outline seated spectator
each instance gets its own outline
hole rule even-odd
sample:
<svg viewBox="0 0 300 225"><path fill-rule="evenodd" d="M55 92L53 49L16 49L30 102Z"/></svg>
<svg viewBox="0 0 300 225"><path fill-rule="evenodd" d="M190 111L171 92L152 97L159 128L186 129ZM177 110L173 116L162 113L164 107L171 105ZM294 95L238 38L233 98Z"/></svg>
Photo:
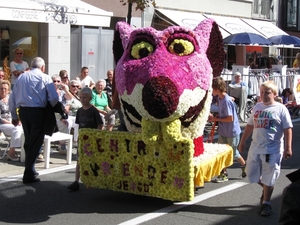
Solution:
<svg viewBox="0 0 300 225"><path fill-rule="evenodd" d="M82 107L79 96L78 97L79 87L80 83L76 80L71 80L73 81L70 81L69 89L69 93L73 94L72 95L72 98L69 102L69 109L68 113L69 117L68 120L72 120L72 128L74 129L73 138L73 146L77 146L78 138L78 133L79 125L75 123L76 115L78 109Z"/></svg>
<svg viewBox="0 0 300 225"><path fill-rule="evenodd" d="M107 73L107 79L105 79L106 83L106 86L104 90L105 90L111 98L112 94L112 83L114 74L113 70L108 70Z"/></svg>
<svg viewBox="0 0 300 225"><path fill-rule="evenodd" d="M248 92L248 88L246 84L246 83L241 80L241 73L237 72L234 75L234 80L229 86L228 94L235 99L234 100L234 101L238 107L238 114L242 121L245 121L245 117L244 119L245 114L244 112L246 109L246 105Z"/></svg>
<svg viewBox="0 0 300 225"><path fill-rule="evenodd" d="M59 73L59 75L61 79L62 84L68 85L69 87L69 82L70 82L68 74L66 70L61 70Z"/></svg>
<svg viewBox="0 0 300 225"><path fill-rule="evenodd" d="M115 124L115 113L118 111L114 110L111 110L109 106L109 98L108 94L104 92L104 89L106 85L106 81L103 79L101 79L96 82L95 88L93 91L93 96L91 102L91 104L95 106L100 114L101 117L103 122L103 125L105 125L105 121L107 120L107 130L112 131L113 127Z"/></svg>
<svg viewBox="0 0 300 225"><path fill-rule="evenodd" d="M292 89L290 88L285 88L282 92L281 96L283 101L283 104L287 106L289 103L290 97L293 93Z"/></svg>
<svg viewBox="0 0 300 225"><path fill-rule="evenodd" d="M53 82L59 97L59 102L61 102L65 108L68 113L69 109L69 106L70 108L69 102L71 99L70 94L66 94L70 91L67 89L69 89L67 85L61 83L61 79L59 75L53 75L52 78ZM58 113L55 113L57 121L57 126L59 131L65 133L69 134L72 126L72 120L68 118L67 120L60 117L62 116ZM64 141L62 141L61 143L60 141L59 152L61 154L66 154L67 152L66 145Z"/></svg>
<svg viewBox="0 0 300 225"><path fill-rule="evenodd" d="M2 70L0 70L0 80L4 80L6 75L4 71Z"/></svg>
<svg viewBox="0 0 300 225"><path fill-rule="evenodd" d="M82 67L81 72L81 74L77 77L76 78L80 83L80 89L86 87L90 87L88 88L93 89L95 87L95 83L92 78L87 74L89 74L89 70L88 67Z"/></svg>
<svg viewBox="0 0 300 225"><path fill-rule="evenodd" d="M236 72L234 75L234 80L230 83L233 85L239 86L238 85L247 87L247 85L244 81L243 82L241 78L241 74L240 72Z"/></svg>
<svg viewBox="0 0 300 225"><path fill-rule="evenodd" d="M293 92L291 88L285 88L282 92L281 97L284 105L287 107L292 118L295 118L299 116L300 114L300 105L297 105L296 101L294 100L296 99L292 100L291 99L292 94L293 96Z"/></svg>
<svg viewBox="0 0 300 225"><path fill-rule="evenodd" d="M23 132L23 129L20 122L16 127L12 123L12 119L9 107L9 96L11 84L8 80L1 80L0 83L0 130L6 135L11 137L10 148L7 154L8 161L9 160L14 161L18 161L21 159L20 158L16 156L15 149L16 148L20 148L21 146L21 136Z"/></svg>
<svg viewBox="0 0 300 225"><path fill-rule="evenodd" d="M105 79L106 83L106 87L105 87L104 91L106 91L110 99L109 104L110 109L112 106L112 83L114 74L113 70L108 70L107 73L107 79Z"/></svg>
<svg viewBox="0 0 300 225"><path fill-rule="evenodd" d="M278 102L283 104L283 98L279 96L276 96L274 100Z"/></svg>

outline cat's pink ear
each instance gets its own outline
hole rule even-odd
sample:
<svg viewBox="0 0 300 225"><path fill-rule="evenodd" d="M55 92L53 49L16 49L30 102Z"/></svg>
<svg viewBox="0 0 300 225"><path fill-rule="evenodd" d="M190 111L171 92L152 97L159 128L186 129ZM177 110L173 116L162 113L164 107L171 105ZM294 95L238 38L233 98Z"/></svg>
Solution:
<svg viewBox="0 0 300 225"><path fill-rule="evenodd" d="M211 64L213 71L213 77L215 77L220 76L224 66L225 57L225 53L224 48L222 35L216 22L212 19L204 19L194 30L194 32L200 37L199 39L201 48L205 50L208 58Z"/></svg>
<svg viewBox="0 0 300 225"><path fill-rule="evenodd" d="M117 64L117 63L123 54L124 50L126 47L129 41L130 35L132 31L133 30L131 26L125 22L121 21L116 24L116 27L114 35L113 46L113 51L115 63Z"/></svg>

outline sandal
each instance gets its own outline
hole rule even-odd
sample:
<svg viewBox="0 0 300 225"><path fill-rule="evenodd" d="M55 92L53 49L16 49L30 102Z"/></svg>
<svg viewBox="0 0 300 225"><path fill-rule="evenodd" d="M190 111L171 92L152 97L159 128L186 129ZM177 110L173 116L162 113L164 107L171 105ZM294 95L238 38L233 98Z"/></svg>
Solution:
<svg viewBox="0 0 300 225"><path fill-rule="evenodd" d="M20 160L20 158L15 156L13 157L11 157L8 153L7 155L7 159L8 161L19 162Z"/></svg>

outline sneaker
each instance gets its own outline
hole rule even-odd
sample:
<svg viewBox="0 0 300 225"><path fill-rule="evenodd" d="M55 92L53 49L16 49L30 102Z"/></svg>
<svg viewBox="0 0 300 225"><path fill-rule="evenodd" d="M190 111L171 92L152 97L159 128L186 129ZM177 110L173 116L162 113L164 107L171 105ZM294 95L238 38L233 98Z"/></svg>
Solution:
<svg viewBox="0 0 300 225"><path fill-rule="evenodd" d="M44 161L44 157L43 154L39 154L37 158L37 160L42 161Z"/></svg>
<svg viewBox="0 0 300 225"><path fill-rule="evenodd" d="M79 190L80 187L78 181L74 181L71 185L68 186L68 189L71 191L75 191Z"/></svg>
<svg viewBox="0 0 300 225"><path fill-rule="evenodd" d="M246 163L245 165L241 166L242 174L241 173L242 178L245 178L247 175L245 171L246 167Z"/></svg>
<svg viewBox="0 0 300 225"><path fill-rule="evenodd" d="M214 183L221 183L227 181L228 181L228 176L224 175L226 174L222 174L220 175L211 181Z"/></svg>
<svg viewBox="0 0 300 225"><path fill-rule="evenodd" d="M261 208L259 209L258 213L263 216L270 216L272 212L272 210L271 205L267 204L262 204Z"/></svg>

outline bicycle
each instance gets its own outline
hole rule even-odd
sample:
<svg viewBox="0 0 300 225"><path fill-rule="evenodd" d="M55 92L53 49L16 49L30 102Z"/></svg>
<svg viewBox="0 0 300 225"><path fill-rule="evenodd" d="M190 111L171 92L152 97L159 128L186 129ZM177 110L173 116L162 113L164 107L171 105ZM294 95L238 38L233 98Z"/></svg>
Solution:
<svg viewBox="0 0 300 225"><path fill-rule="evenodd" d="M248 95L247 98L246 107L244 111L244 120L243 122L247 123L249 119L252 112L253 108L257 102L257 98L256 94L250 94L252 95Z"/></svg>

